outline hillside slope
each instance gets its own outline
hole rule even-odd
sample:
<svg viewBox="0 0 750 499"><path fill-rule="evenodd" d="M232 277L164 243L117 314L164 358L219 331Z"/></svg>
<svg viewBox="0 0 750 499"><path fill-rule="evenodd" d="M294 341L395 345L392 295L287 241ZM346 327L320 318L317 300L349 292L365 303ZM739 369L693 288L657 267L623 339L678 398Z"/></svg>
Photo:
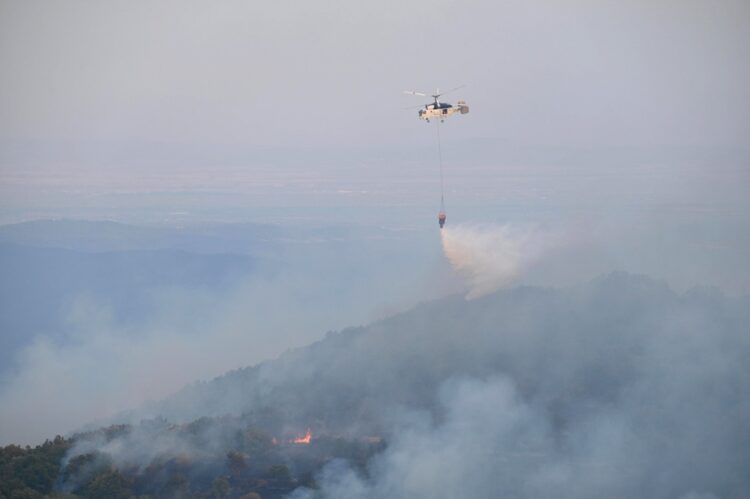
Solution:
<svg viewBox="0 0 750 499"><path fill-rule="evenodd" d="M747 468L750 457L750 300L727 297L715 289L699 288L681 295L647 277L615 273L571 289L515 288L470 301L453 296L370 325L332 333L318 343L286 353L276 360L230 372L211 381L187 387L175 395L130 414L131 423L54 440L32 450L9 445L0 452L0 472L12 478L5 491L71 492L84 497L151 495L155 497L186 497L193 493L238 497L253 491L266 498L312 499L473 497L568 498L629 497L740 498L750 489ZM42 467L45 474L17 472Z"/></svg>
<svg viewBox="0 0 750 499"><path fill-rule="evenodd" d="M454 297L422 305L411 311L368 326L344 330L306 348L291 351L276 360L229 373L209 382L194 385L130 417L159 416L185 422L204 416L244 413L245 421L275 434L312 427L314 435L382 435L391 443L368 479L349 477L374 496L388 496L433 497L473 472L472 488L456 490L473 497L493 497L500 493L539 498L559 486L569 486L570 497L632 496L671 497L707 490L726 498L749 488L745 465L750 457L750 384L749 300L728 298L715 289L696 289L681 295L650 279L617 272L572 289L515 288L472 301ZM450 475L430 484L418 466L404 468L405 455L416 462L437 459ZM509 466L516 471L502 478L479 471L482 466ZM420 485L405 492L404 473ZM355 497L353 490L331 492L332 497Z"/></svg>

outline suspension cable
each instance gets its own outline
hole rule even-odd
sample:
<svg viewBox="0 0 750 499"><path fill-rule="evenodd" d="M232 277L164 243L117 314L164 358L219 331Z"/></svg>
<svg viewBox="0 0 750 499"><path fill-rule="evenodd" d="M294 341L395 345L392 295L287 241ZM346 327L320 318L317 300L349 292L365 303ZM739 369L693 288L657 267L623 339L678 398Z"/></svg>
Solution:
<svg viewBox="0 0 750 499"><path fill-rule="evenodd" d="M440 121L436 120L437 139L440 179L441 203L441 211L445 212L444 193L444 179L443 170L442 151L441 147L440 126Z"/></svg>

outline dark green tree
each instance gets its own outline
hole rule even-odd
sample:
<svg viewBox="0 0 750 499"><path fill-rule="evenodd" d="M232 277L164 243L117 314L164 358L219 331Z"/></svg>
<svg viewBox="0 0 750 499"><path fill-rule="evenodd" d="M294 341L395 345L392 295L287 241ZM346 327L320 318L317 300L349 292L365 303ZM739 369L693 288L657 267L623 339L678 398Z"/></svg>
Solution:
<svg viewBox="0 0 750 499"><path fill-rule="evenodd" d="M291 481L291 475L289 469L286 465L282 464L273 465L268 469L267 476L270 480L277 482L286 483Z"/></svg>
<svg viewBox="0 0 750 499"><path fill-rule="evenodd" d="M13 491L10 496L10 499L43 499L43 495L40 493L30 488L25 487L23 488L19 488Z"/></svg>
<svg viewBox="0 0 750 499"><path fill-rule="evenodd" d="M231 491L231 487L229 482L226 477L218 477L212 482L212 486L211 490L212 496L216 499L224 499L228 497Z"/></svg>
<svg viewBox="0 0 750 499"><path fill-rule="evenodd" d="M247 468L246 456L239 452L233 450L227 451L227 467L229 468L232 478L239 478L244 473Z"/></svg>
<svg viewBox="0 0 750 499"><path fill-rule="evenodd" d="M88 499L127 499L133 495L131 488L132 484L115 469L111 469L95 476L82 490L84 497Z"/></svg>

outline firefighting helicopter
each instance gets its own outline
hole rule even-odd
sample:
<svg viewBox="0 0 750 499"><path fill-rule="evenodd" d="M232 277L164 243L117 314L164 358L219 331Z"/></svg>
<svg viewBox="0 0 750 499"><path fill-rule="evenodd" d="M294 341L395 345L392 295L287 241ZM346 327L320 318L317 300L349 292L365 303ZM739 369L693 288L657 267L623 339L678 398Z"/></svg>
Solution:
<svg viewBox="0 0 750 499"><path fill-rule="evenodd" d="M418 117L429 123L431 119L439 119L442 123L448 117L456 113L465 114L469 113L469 107L464 100L459 100L455 106L438 100L441 96L464 87L463 85L441 93L438 88L434 94L427 94L422 92L412 91L404 91L405 94L428 97L429 96L433 98L434 102L424 105L424 108L419 110Z"/></svg>
<svg viewBox="0 0 750 499"><path fill-rule="evenodd" d="M412 91L403 91L407 94L427 97L431 96L434 101L423 106L425 107L418 112L418 117L429 123L431 119L436 120L436 125L440 180L441 199L440 200L440 210L438 214L438 222L441 230L445 227L446 220L442 153L439 125L448 117L456 113L465 114L469 113L469 108L465 101L459 100L455 106L438 100L441 96L464 87L463 85L441 93L438 88L434 94L427 94L422 92Z"/></svg>

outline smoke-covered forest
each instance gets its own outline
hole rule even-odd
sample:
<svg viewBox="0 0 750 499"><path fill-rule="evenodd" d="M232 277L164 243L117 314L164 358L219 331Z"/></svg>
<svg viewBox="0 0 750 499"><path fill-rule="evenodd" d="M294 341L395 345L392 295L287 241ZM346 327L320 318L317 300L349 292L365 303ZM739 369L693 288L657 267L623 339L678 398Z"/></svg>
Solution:
<svg viewBox="0 0 750 499"><path fill-rule="evenodd" d="M34 449L9 446L2 451L3 495L22 498L16 490L98 497L149 495L157 497L283 497L488 497L743 497L748 487L750 388L749 304L747 299L730 298L713 288L697 288L679 295L663 283L638 275L614 273L571 288L517 287L470 300L458 295L429 303L370 325L333 332L315 344L287 352L276 360L231 372L120 417L116 425L50 441Z"/></svg>

